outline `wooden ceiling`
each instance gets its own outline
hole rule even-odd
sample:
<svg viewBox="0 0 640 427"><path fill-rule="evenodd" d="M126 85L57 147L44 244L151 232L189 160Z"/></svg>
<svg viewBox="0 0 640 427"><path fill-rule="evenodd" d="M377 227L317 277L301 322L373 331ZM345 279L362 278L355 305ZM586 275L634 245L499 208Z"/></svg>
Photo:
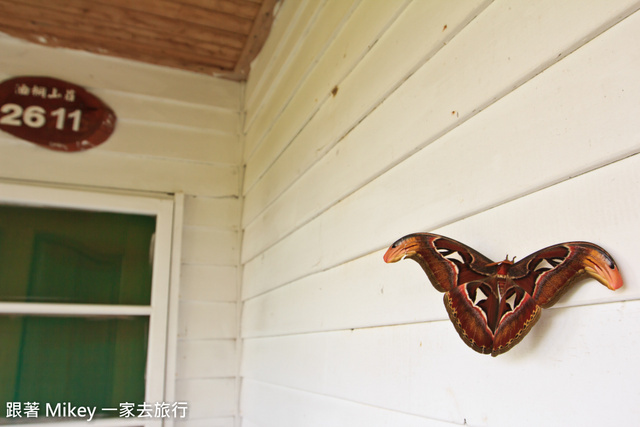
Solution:
<svg viewBox="0 0 640 427"><path fill-rule="evenodd" d="M43 45L77 49L212 75L241 80L247 79L250 63L260 50L270 30L277 0L0 0L0 32Z"/></svg>

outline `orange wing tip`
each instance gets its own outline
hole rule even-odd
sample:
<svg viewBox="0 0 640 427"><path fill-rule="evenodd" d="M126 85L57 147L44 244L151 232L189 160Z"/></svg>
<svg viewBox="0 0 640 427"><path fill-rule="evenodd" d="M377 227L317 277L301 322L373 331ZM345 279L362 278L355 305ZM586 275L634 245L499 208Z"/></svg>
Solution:
<svg viewBox="0 0 640 427"><path fill-rule="evenodd" d="M420 248L420 243L413 235L408 235L398 240L391 245L386 252L383 257L384 261L387 263L394 263L408 257L410 257L416 254Z"/></svg>
<svg viewBox="0 0 640 427"><path fill-rule="evenodd" d="M396 262L400 260L405 256L404 252L404 248L400 247L390 247L386 252L383 257L384 261L387 263L392 263Z"/></svg>
<svg viewBox="0 0 640 427"><path fill-rule="evenodd" d="M613 290L617 290L623 286L623 281L620 272L614 264L613 268L607 265L603 265L602 263L589 262L585 269L588 274L610 289Z"/></svg>

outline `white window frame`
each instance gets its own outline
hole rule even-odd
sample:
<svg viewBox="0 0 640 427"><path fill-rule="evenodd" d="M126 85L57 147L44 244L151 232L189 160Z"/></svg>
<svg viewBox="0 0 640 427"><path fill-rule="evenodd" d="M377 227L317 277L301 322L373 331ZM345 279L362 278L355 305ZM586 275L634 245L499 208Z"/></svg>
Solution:
<svg viewBox="0 0 640 427"><path fill-rule="evenodd" d="M76 316L95 315L118 315L149 316L149 336L145 377L145 403L161 402L174 403L166 400L167 395L173 395L173 388L170 382L165 392L168 376L176 369L168 366L167 361L175 363L175 342L167 334L176 329L176 304L169 304L169 297L177 296L177 283L170 284L176 281L179 273L179 261L175 261L176 249L175 244L180 245L180 238L172 245L172 238L180 232L181 224L174 223L174 205L178 222L182 222L182 194L173 198L160 195L152 197L44 187L0 182L0 204L6 204L48 208L64 208L103 212L151 215L156 217L156 227L153 251L152 286L150 306L134 305L76 304L0 302L0 314L23 314ZM113 418L92 420L91 425L99 427L133 426L156 427L174 424L170 418ZM42 422L15 425L34 427L46 426L53 427L86 425L86 420L63 420L56 422L42 418Z"/></svg>

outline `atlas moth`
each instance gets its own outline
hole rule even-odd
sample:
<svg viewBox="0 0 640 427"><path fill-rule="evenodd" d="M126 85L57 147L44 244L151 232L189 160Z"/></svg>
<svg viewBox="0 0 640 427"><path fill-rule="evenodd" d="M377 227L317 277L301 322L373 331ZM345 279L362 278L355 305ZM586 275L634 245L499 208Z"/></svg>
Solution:
<svg viewBox="0 0 640 427"><path fill-rule="evenodd" d="M384 253L384 262L393 263L409 257L421 265L435 289L444 293L444 303L450 318L463 341L475 351L496 356L509 350L523 339L540 317L541 309L553 306L575 281L591 276L613 291L623 286L622 277L611 255L602 248L592 243L579 241L556 244L540 250L520 260L494 262L474 249L448 237L429 233L415 233L400 238Z"/></svg>

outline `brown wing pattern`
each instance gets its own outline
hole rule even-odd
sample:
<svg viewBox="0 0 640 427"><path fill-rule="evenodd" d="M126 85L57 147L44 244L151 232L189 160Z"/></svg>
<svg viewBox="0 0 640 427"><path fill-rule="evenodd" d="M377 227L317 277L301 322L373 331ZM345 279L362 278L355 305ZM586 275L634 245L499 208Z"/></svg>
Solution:
<svg viewBox="0 0 640 427"><path fill-rule="evenodd" d="M464 342L478 352L495 356L507 351L523 339L540 317L542 307L551 307L576 280L590 275L614 291L622 286L622 277L613 259L602 247L586 242L570 242L551 246L531 254L515 264L507 260L495 263L475 250L453 239L430 233L416 233L405 236L394 243L384 255L384 260L389 263L409 257L419 263L436 289L445 293L444 300L450 319Z"/></svg>
<svg viewBox="0 0 640 427"><path fill-rule="evenodd" d="M591 276L614 291L623 285L620 273L611 255L602 248L592 243L586 242L568 242L547 247L528 256L513 265L508 272L514 281L531 295L537 304L544 308L548 308L555 304L564 293L578 280L587 276Z"/></svg>
<svg viewBox="0 0 640 427"><path fill-rule="evenodd" d="M482 280L490 275L495 271L495 267L486 267L493 262L477 251L455 240L431 233L415 233L403 237L395 242L384 255L385 262L390 263L406 258L412 259L421 265L434 287L441 292L446 292L464 283L475 280Z"/></svg>

